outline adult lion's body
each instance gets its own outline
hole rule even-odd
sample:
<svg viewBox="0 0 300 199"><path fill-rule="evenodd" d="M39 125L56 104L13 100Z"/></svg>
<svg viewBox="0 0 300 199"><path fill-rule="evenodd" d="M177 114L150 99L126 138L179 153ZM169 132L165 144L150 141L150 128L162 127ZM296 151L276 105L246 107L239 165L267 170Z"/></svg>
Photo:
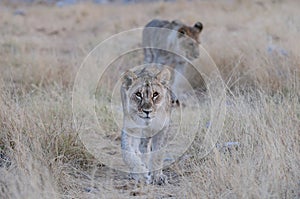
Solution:
<svg viewBox="0 0 300 199"><path fill-rule="evenodd" d="M162 175L163 153L161 149L164 145L169 126L171 110L171 99L168 84L170 76L170 72L166 69L161 71L156 67L148 67L134 72L129 71L124 75L121 90L121 95L124 115L121 139L121 147L124 161L129 167L134 178L141 181L140 174L143 174L147 181L149 183L160 179ZM160 170L157 172L153 172L153 170Z"/></svg>
<svg viewBox="0 0 300 199"><path fill-rule="evenodd" d="M199 36L203 28L202 23L198 22L193 26L188 26L183 23L179 21L173 21L171 22L163 20L156 20L156 19L149 22L145 27L143 34L144 60L145 63L155 63L168 66L174 69L171 71L172 75L171 84L172 90L177 96L180 95L181 90L179 90L184 80L183 77L188 80L192 82L192 87L200 87L204 84L203 80L200 75L197 76L198 72L189 64L187 60L191 61L199 57ZM199 79L195 81L195 74Z"/></svg>
<svg viewBox="0 0 300 199"><path fill-rule="evenodd" d="M165 20L158 20L156 19L149 22L145 27L143 34L143 41L144 53L144 61L147 63L157 63L174 67L179 64L178 62L183 60L180 56L176 56L172 53L175 53L181 55L188 59L193 60L199 56L199 35L202 30L202 25L199 21L192 27L188 26L183 23L179 21L174 21L170 22Z"/></svg>

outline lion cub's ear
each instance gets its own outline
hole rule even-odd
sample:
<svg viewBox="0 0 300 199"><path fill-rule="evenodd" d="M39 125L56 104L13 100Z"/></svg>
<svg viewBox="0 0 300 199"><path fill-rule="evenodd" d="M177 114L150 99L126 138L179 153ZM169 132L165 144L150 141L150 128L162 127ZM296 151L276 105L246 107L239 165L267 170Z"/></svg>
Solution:
<svg viewBox="0 0 300 199"><path fill-rule="evenodd" d="M203 24L200 22L196 22L194 26L194 28L196 28L199 33L201 32L203 28Z"/></svg>
<svg viewBox="0 0 300 199"><path fill-rule="evenodd" d="M132 71L128 71L123 75L122 80L122 86L126 88L126 89L130 89L129 88L137 78L137 77Z"/></svg>
<svg viewBox="0 0 300 199"><path fill-rule="evenodd" d="M166 68L165 67L162 71L157 74L156 79L162 83L164 85L168 84L170 80L171 75L169 70Z"/></svg>

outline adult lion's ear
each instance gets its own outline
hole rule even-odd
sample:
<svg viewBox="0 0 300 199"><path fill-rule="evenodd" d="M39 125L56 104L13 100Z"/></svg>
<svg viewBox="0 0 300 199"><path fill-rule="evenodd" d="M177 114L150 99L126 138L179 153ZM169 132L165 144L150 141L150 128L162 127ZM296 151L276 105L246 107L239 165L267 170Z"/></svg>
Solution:
<svg viewBox="0 0 300 199"><path fill-rule="evenodd" d="M127 89L129 89L129 88L137 78L137 77L132 71L128 71L123 75L122 80L122 86Z"/></svg>
<svg viewBox="0 0 300 199"><path fill-rule="evenodd" d="M194 26L194 28L196 28L199 33L201 32L203 28L203 24L200 22L196 22Z"/></svg>
<svg viewBox="0 0 300 199"><path fill-rule="evenodd" d="M168 84L170 80L171 76L171 75L170 71L166 68L165 68L160 72L158 73L156 77L157 79L158 80L164 85Z"/></svg>
<svg viewBox="0 0 300 199"><path fill-rule="evenodd" d="M181 37L187 34L186 33L185 27L182 27L178 29L178 37Z"/></svg>

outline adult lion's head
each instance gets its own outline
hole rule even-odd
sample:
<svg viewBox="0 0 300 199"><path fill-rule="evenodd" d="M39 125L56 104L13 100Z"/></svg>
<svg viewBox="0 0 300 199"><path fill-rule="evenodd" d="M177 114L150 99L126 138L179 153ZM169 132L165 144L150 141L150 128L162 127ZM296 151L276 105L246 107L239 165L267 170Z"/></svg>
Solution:
<svg viewBox="0 0 300 199"><path fill-rule="evenodd" d="M199 36L202 31L203 27L202 23L201 22L197 22L192 26L185 25L185 24L179 21L176 20L171 22L170 28L177 31L172 33L171 34L168 39L169 44L169 48L172 49L172 48L179 53L187 58L191 60L195 59L199 57L199 47L200 41Z"/></svg>

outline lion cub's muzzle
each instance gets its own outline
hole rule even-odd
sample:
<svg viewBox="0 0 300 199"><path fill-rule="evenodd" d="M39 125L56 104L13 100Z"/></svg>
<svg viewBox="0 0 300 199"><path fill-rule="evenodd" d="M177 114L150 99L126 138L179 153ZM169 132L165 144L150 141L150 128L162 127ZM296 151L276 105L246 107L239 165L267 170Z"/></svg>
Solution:
<svg viewBox="0 0 300 199"><path fill-rule="evenodd" d="M141 113L142 113L141 117L144 119L152 119L153 117L153 110L152 106L150 102L146 103L145 102L141 108Z"/></svg>
<svg viewBox="0 0 300 199"><path fill-rule="evenodd" d="M151 111L152 113L152 109L145 109L141 110L144 111L142 112L146 114L145 119L150 119L151 118L150 115Z"/></svg>

